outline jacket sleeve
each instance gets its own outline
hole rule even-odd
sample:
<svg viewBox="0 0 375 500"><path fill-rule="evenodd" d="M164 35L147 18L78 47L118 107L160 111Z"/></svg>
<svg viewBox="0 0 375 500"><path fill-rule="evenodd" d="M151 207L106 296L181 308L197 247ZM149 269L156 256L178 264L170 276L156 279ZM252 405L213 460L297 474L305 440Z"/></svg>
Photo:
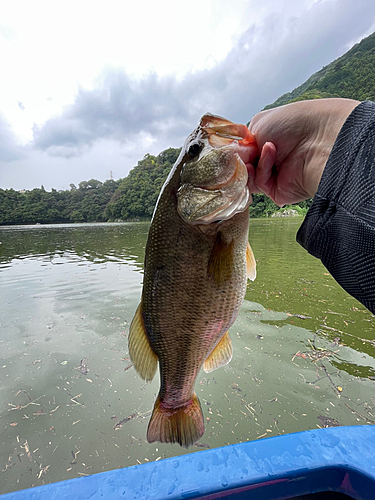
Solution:
<svg viewBox="0 0 375 500"><path fill-rule="evenodd" d="M331 274L342 287L375 314L375 102L365 101L358 105L348 117L337 138L327 162L316 195L303 223L297 234L297 241L311 254L320 259Z"/></svg>

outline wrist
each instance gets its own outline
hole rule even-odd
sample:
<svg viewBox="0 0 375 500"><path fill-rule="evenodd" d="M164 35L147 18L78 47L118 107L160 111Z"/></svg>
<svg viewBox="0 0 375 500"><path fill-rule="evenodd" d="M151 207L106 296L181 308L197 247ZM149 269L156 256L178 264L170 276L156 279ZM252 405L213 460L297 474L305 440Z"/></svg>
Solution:
<svg viewBox="0 0 375 500"><path fill-rule="evenodd" d="M361 102L349 99L338 99L324 99L320 100L321 123L316 136L311 145L309 153L306 157L306 164L310 166L306 181L307 190L311 197L314 197L318 189L322 175L333 147L342 128L346 120L354 109Z"/></svg>

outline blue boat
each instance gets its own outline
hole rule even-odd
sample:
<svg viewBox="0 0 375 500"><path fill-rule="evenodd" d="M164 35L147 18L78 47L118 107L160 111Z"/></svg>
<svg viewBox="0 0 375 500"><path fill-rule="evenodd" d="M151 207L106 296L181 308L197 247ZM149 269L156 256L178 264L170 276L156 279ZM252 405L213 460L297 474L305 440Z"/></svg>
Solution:
<svg viewBox="0 0 375 500"><path fill-rule="evenodd" d="M352 498L358 500L375 500L375 426L338 427L313 430L227 446L97 474L1 495L0 500L66 500L70 499L89 500L103 499L108 500L170 500L185 499L285 500L289 499L310 500L343 500Z"/></svg>

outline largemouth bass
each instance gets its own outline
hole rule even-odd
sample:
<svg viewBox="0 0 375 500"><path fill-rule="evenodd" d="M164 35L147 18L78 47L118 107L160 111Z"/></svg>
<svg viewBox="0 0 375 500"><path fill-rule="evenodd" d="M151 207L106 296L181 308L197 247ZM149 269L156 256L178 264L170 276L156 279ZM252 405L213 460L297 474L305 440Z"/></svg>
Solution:
<svg viewBox="0 0 375 500"><path fill-rule="evenodd" d="M200 402L194 392L194 384L200 369L209 372L228 363L232 356L232 348L228 330L235 320L246 291L247 278L255 279L255 260L248 242L249 213L247 209L252 200L247 184L248 177L246 164L251 162L258 155L255 140L245 125L238 125L219 117L208 114L203 116L198 127L187 138L180 154L162 189L152 218L146 249L142 298L130 327L129 338L129 353L137 373L148 382L153 379L159 362L161 385L147 431L147 439L150 443L155 441L176 443L188 448L204 434L204 422Z"/></svg>

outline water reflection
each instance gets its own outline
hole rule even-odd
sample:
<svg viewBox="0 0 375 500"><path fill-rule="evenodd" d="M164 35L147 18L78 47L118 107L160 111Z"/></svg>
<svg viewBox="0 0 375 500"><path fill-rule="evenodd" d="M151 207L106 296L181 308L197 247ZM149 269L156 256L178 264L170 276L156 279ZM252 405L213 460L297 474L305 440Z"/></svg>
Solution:
<svg viewBox="0 0 375 500"><path fill-rule="evenodd" d="M177 445L148 444L145 439L149 417L159 386L158 378L146 385L131 368L127 347L128 328L141 294L143 260L148 227L147 223L0 228L0 449L0 493L186 453ZM351 425L375 422L375 404L374 389L375 355L373 316L339 287L320 264L294 242L298 221L251 220L250 240L258 263L258 279L248 287L247 298L230 333L235 354L229 365L210 374L200 373L195 389L202 403L206 429L201 441L187 452L327 425Z"/></svg>
<svg viewBox="0 0 375 500"><path fill-rule="evenodd" d="M144 259L144 247L148 231L149 223L132 223L114 224L81 224L45 225L0 227L0 262L3 266L15 259L23 259L28 258L39 259L57 265L67 262L75 263L85 261L96 263L113 262L125 262L135 263L142 267Z"/></svg>

